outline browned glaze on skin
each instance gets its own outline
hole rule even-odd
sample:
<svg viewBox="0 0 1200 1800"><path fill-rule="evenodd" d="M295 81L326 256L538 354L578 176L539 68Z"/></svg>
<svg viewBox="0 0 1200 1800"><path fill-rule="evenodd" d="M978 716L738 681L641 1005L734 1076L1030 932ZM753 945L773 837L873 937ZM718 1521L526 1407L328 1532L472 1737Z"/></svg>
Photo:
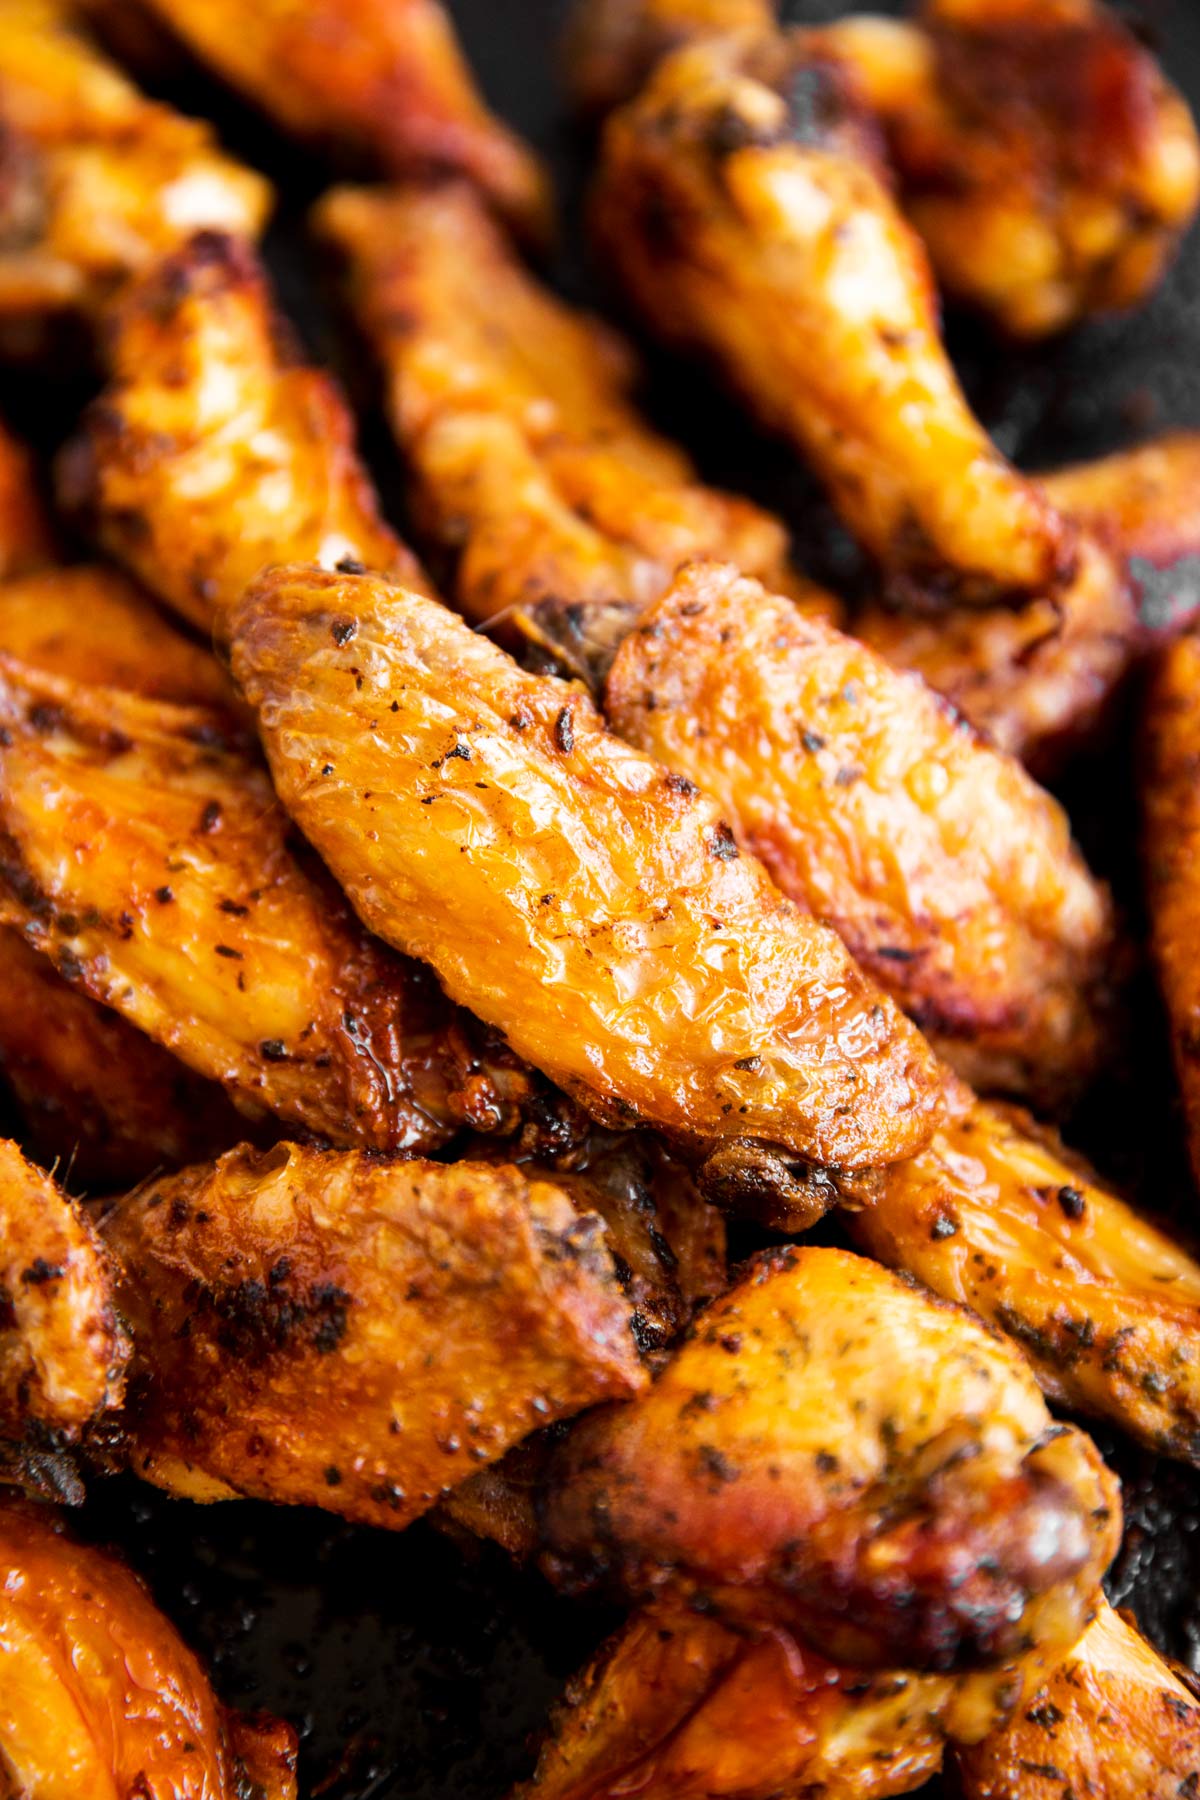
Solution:
<svg viewBox="0 0 1200 1800"><path fill-rule="evenodd" d="M216 235L202 235L153 268L109 313L105 342L110 381L60 463L60 491L64 506L156 595L206 633L264 565L297 557L332 565L347 558L423 587L416 561L382 520L374 490L356 451L353 421L341 391L328 374L304 365L273 300L266 275L251 246Z"/></svg>
<svg viewBox="0 0 1200 1800"><path fill-rule="evenodd" d="M1200 1789L1200 1710L1192 1680L1163 1661L1124 1616L1102 1603L1097 1618L1047 1684L1020 1706L1011 1725L955 1756L956 1771L963 1800L1063 1800L1070 1794L1081 1800L1181 1800Z"/></svg>
<svg viewBox="0 0 1200 1800"><path fill-rule="evenodd" d="M289 1726L267 1717L243 1718L221 1707L200 1664L153 1602L144 1584L113 1557L69 1540L52 1510L10 1503L0 1505L0 1591L5 1596L0 1641L0 1789L45 1800L219 1800L296 1800L296 1738Z"/></svg>
<svg viewBox="0 0 1200 1800"><path fill-rule="evenodd" d="M1151 943L1167 1012L1193 1167L1200 1177L1200 963L1196 951L1200 929L1200 639L1186 635L1161 654L1145 695L1142 789L1145 847L1145 876L1151 928Z"/></svg>
<svg viewBox="0 0 1200 1800"><path fill-rule="evenodd" d="M728 824L690 785L612 737L581 688L524 671L445 608L379 579L298 568L269 572L247 595L230 622L234 678L258 713L278 793L374 930L433 966L451 996L506 1033L510 1045L606 1124L652 1124L693 1152L800 1158L805 1162L868 1164L906 1156L927 1141L940 1110L941 1074L918 1034L850 962L837 938L785 900L756 860L740 854Z"/></svg>
<svg viewBox="0 0 1200 1800"><path fill-rule="evenodd" d="M988 1090L1025 1094L1051 1106L1082 1086L1098 1062L1104 1043L1103 997L1113 955L1115 930L1111 903L1072 845L1067 816L1013 761L992 751L920 681L889 666L858 643L723 565L699 563L686 570L623 643L607 681L604 710L615 732L713 795L745 848L762 858L783 892L837 930L858 964L897 1000L962 1075Z"/></svg>
<svg viewBox="0 0 1200 1800"><path fill-rule="evenodd" d="M484 106L442 0L308 0L299 8L290 0L257 0L249 10L234 0L137 0L139 4L286 130L370 173L386 177L465 175L525 236L542 239L550 227L551 197L547 178L530 149Z"/></svg>
<svg viewBox="0 0 1200 1800"><path fill-rule="evenodd" d="M367 935L314 861L299 859L265 774L255 760L227 743L220 715L71 683L0 659L0 921L17 927L75 988L117 1010L198 1073L221 1082L248 1117L273 1113L285 1123L342 1144L425 1149L444 1143L462 1125L510 1129L541 1105L537 1080L446 1002L426 971L395 956Z"/></svg>
<svg viewBox="0 0 1200 1800"><path fill-rule="evenodd" d="M641 314L667 340L705 354L745 394L761 418L796 444L823 477L847 525L878 560L894 598L985 603L1055 592L1076 567L1074 533L1041 492L1003 459L970 412L941 343L932 277L922 247L894 205L871 138L836 67L806 33L749 43L727 38L694 45L664 60L639 98L612 116L605 130L595 207L599 243Z"/></svg>
<svg viewBox="0 0 1200 1800"><path fill-rule="evenodd" d="M49 315L82 313L93 317L123 281L204 227L255 237L269 210L269 189L263 178L221 154L209 126L145 98L78 31L67 0L4 0L0 10L0 114L5 128L0 153L0 322L10 347L19 347L14 326L32 327Z"/></svg>
<svg viewBox="0 0 1200 1800"><path fill-rule="evenodd" d="M942 1297L965 1303L1020 1344L1047 1395L1073 1408L1108 1418L1160 1453L1200 1464L1200 1265L1165 1234L1123 1202L1050 1133L1017 1110L975 1102L942 1128L926 1151L870 1183L852 1226L856 1239L870 1254L919 1278Z"/></svg>
<svg viewBox="0 0 1200 1800"><path fill-rule="evenodd" d="M451 1488L535 1429L605 1399L634 1396L646 1382L599 1218L576 1212L560 1186L510 1166L458 1162L452 1166L282 1145L266 1153L237 1149L214 1165L166 1177L117 1203L101 1224L122 1271L119 1296L135 1342L128 1398L119 1426L122 1457L143 1476L177 1492L214 1499L224 1490L276 1501L317 1505L360 1522L402 1529Z"/></svg>
<svg viewBox="0 0 1200 1800"><path fill-rule="evenodd" d="M0 1139L0 1434L13 1440L44 1430L73 1436L97 1413L120 1398L127 1346L116 1316L108 1261L89 1225L49 1177L24 1159L14 1144Z"/></svg>
<svg viewBox="0 0 1200 1800"><path fill-rule="evenodd" d="M961 1309L948 1307L864 1259L834 1250L789 1248L755 1258L729 1292L707 1309L647 1395L627 1405L601 1409L575 1425L552 1461L541 1506L547 1569L567 1588L602 1583L641 1597L665 1587L705 1597L725 1617L780 1623L835 1659L877 1667L967 1668L1020 1655L1036 1646L1065 1651L1081 1631L1100 1577L1120 1540L1119 1491L1086 1437L1053 1426L1035 1382L1016 1352Z"/></svg>
<svg viewBox="0 0 1200 1800"><path fill-rule="evenodd" d="M460 184L432 189L337 189L317 208L317 227L347 264L350 303L386 377L389 418L416 480L415 504L427 540L453 568L449 591L462 614L511 644L548 650L559 665L597 687L622 636L683 561L702 554L724 557L809 609L836 614L837 601L801 580L790 566L783 523L746 501L701 485L688 456L649 428L631 401L638 366L629 346L598 319L572 310L525 269L476 196Z"/></svg>
<svg viewBox="0 0 1200 1800"><path fill-rule="evenodd" d="M635 95L657 63L677 48L702 38L735 33L762 37L776 30L777 8L772 0L575 0L568 21L565 49L569 81L575 103L587 114L598 117Z"/></svg>
<svg viewBox="0 0 1200 1800"><path fill-rule="evenodd" d="M1195 211L1200 192L1200 149L1187 103L1165 78L1155 58L1111 9L1095 0L924 0L913 24L868 17L846 19L821 34L822 43L852 71L863 99L884 128L907 214L928 247L940 282L950 294L983 310L1006 331L1023 339L1044 336L1095 312L1134 307L1156 287Z"/></svg>

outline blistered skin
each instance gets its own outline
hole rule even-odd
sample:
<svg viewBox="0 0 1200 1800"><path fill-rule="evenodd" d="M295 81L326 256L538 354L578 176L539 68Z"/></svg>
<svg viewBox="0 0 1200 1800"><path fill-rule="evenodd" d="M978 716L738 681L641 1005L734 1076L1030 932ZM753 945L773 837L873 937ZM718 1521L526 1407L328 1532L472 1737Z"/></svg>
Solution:
<svg viewBox="0 0 1200 1800"><path fill-rule="evenodd" d="M85 416L82 434L63 456L59 489L65 506L156 595L206 634L264 565L295 557L331 565L348 558L422 586L415 560L385 524L355 446L353 421L343 396L329 375L301 363L287 327L276 312L265 272L249 245L209 234L193 240L129 291L109 317L106 344L110 383Z"/></svg>
<svg viewBox="0 0 1200 1800"><path fill-rule="evenodd" d="M777 9L771 0L575 0L569 18L566 47L568 70L574 100L585 113L600 116L635 95L657 63L674 50L701 38L735 33L762 37L776 30Z"/></svg>
<svg viewBox="0 0 1200 1800"><path fill-rule="evenodd" d="M453 572L448 591L464 616L518 647L548 650L559 666L597 686L617 645L644 605L662 592L681 561L700 555L722 555L809 608L836 610L836 602L801 582L789 565L787 535L781 522L745 501L701 485L688 457L648 428L630 400L637 371L631 349L598 320L572 310L531 276L472 191L461 185L434 189L337 189L318 208L318 228L347 264L350 303L386 377L390 420L416 480L415 502L427 540Z"/></svg>
<svg viewBox="0 0 1200 1800"><path fill-rule="evenodd" d="M647 1383L599 1219L575 1211L562 1188L511 1166L396 1160L283 1145L267 1153L237 1149L215 1164L164 1178L118 1203L101 1224L122 1271L119 1295L133 1334L134 1355L123 1422L129 1466L166 1487L204 1499L220 1489L274 1501L317 1505L361 1522L402 1529L446 1492L537 1428L604 1400L634 1395Z"/></svg>
<svg viewBox="0 0 1200 1800"><path fill-rule="evenodd" d="M1164 651L1156 665L1145 697L1142 781L1146 886L1153 954L1166 1007L1193 1168L1200 1174L1200 964L1195 951L1200 923L1200 640L1188 635Z"/></svg>
<svg viewBox="0 0 1200 1800"><path fill-rule="evenodd" d="M74 1435L101 1409L119 1399L127 1347L114 1310L112 1284L106 1257L89 1226L48 1175L25 1160L15 1145L0 1139L0 1435L17 1439L39 1428Z"/></svg>
<svg viewBox="0 0 1200 1800"><path fill-rule="evenodd" d="M864 1208L852 1216L855 1239L870 1255L916 1276L940 1296L966 1304L1021 1345L1047 1395L1072 1408L1112 1420L1159 1453L1200 1463L1200 1267L1192 1257L1103 1185L1089 1169L1019 1111L975 1103L944 1127L927 1150L873 1182Z"/></svg>
<svg viewBox="0 0 1200 1800"><path fill-rule="evenodd" d="M126 1800L134 1794L147 1800L296 1800L296 1739L289 1727L268 1718L243 1719L220 1706L197 1659L154 1605L144 1584L113 1557L68 1539L51 1509L9 1504L0 1509L0 1761L0 1788L22 1800Z"/></svg>
<svg viewBox="0 0 1200 1800"><path fill-rule="evenodd" d="M605 132L594 212L601 245L647 323L671 341L702 352L743 392L762 419L794 442L822 476L847 526L878 560L895 597L989 603L1053 591L1069 578L1075 562L1073 533L1039 490L1006 463L969 410L940 340L933 282L923 250L892 201L884 175L837 71L803 32L750 45L726 38L692 46L664 60L639 98L611 117Z"/></svg>
<svg viewBox="0 0 1200 1800"><path fill-rule="evenodd" d="M378 1148L428 1148L444 1142L465 1122L487 1129L516 1123L518 1104L532 1095L532 1080L448 1005L424 971L392 955L364 932L315 863L299 860L263 769L243 751L226 743L221 715L67 682L6 661L0 675L0 922L17 927L75 988L116 1010L199 1074L220 1082L249 1117L273 1114L287 1124L340 1143Z"/></svg>
<svg viewBox="0 0 1200 1800"><path fill-rule="evenodd" d="M1200 1709L1193 1686L1158 1656L1127 1619L1102 1602L1096 1619L1048 1683L1017 1710L1012 1726L957 1754L956 1767L962 1800L1063 1800L1068 1794L1091 1800L1177 1800L1200 1787Z"/></svg>
<svg viewBox="0 0 1200 1800"><path fill-rule="evenodd" d="M381 177L465 175L524 234L540 238L548 229L551 203L547 178L532 153L483 103L441 0L304 0L258 0L251 10L232 0L139 0L148 12L177 33L195 52L287 130Z"/></svg>
<svg viewBox="0 0 1200 1800"><path fill-rule="evenodd" d="M913 24L867 17L843 20L822 34L822 42L852 71L865 102L885 130L906 213L928 248L940 282L950 294L982 310L1013 336L1035 339L1070 325L1087 314L1135 306L1154 289L1193 217L1200 194L1200 146L1186 101L1167 81L1153 56L1107 5L1082 0L925 0Z"/></svg>
<svg viewBox="0 0 1200 1800"><path fill-rule="evenodd" d="M781 1624L836 1660L876 1667L965 1668L1009 1659L1033 1647L1068 1649L1086 1622L1098 1582L1120 1539L1118 1491L1087 1438L1055 1427L1020 1355L962 1310L945 1306L869 1261L836 1250L788 1248L754 1259L731 1290L707 1309L647 1395L627 1405L601 1409L576 1424L552 1462L542 1501L546 1567L567 1587L601 1583L640 1597L664 1588L701 1595L724 1616Z"/></svg>
<svg viewBox="0 0 1200 1800"><path fill-rule="evenodd" d="M1072 845L1067 816L1014 762L993 752L916 677L896 671L855 641L723 565L688 567L623 643L604 692L606 716L618 735L696 783L718 802L744 848L762 858L783 892L837 930L858 964L898 1001L960 1073L986 1089L1024 1093L1050 1104L1085 1081L1104 1044L1102 993L1113 951L1112 905Z"/></svg>
<svg viewBox="0 0 1200 1800"><path fill-rule="evenodd" d="M717 809L664 769L611 736L579 687L527 673L438 604L378 579L296 568L270 572L250 590L230 623L234 677L258 716L279 796L374 931L432 965L449 994L505 1033L510 1045L605 1123L654 1125L691 1150L761 1145L810 1162L868 1164L909 1154L927 1140L939 1111L941 1076L918 1034L853 966L833 934L798 912L738 844Z"/></svg>
<svg viewBox="0 0 1200 1800"><path fill-rule="evenodd" d="M221 154L209 127L144 98L71 24L71 7L57 0L2 0L0 24L0 323L25 322L64 312L94 316L121 282L202 229L223 230L253 238L265 222L270 192L264 179Z"/></svg>

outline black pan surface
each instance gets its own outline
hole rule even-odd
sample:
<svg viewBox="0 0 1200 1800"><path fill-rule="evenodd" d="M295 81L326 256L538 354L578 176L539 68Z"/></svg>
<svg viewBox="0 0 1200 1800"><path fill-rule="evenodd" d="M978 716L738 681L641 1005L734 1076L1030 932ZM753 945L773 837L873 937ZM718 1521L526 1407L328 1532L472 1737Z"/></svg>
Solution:
<svg viewBox="0 0 1200 1800"><path fill-rule="evenodd" d="M531 1767L530 1742L562 1684L614 1622L612 1616L556 1600L536 1575L517 1573L492 1549L454 1544L423 1524L398 1537L348 1527L319 1515L243 1504L198 1509L124 1480L95 1487L80 1524L94 1538L119 1545L208 1663L226 1700L283 1713L302 1733L302 1795L332 1800L496 1800ZM1038 352L1018 356L961 321L951 321L950 341L977 407L1006 450L1029 467L1099 453L1172 423L1200 427L1200 233L1195 233L1165 290L1136 318L1093 326ZM490 99L551 158L563 200L564 233L555 273L570 295L603 306L608 296L583 251L579 209L587 157L566 116L554 69L562 0L451 0L465 41ZM1082 1109L1069 1135L1112 1175L1190 1235L1197 1201L1184 1164L1158 1006L1143 977L1110 1077ZM1200 1475L1158 1462L1107 1433L1097 1434L1125 1481L1128 1533L1109 1586L1160 1646L1200 1670ZM276 177L285 199L268 251L287 307L317 354L347 372L363 402L365 443L391 509L403 520L403 486L366 386L341 338L301 223L322 176L199 76L172 81L166 97L215 117L228 143ZM656 367L648 399L663 424L687 440L712 478L749 491L788 514L812 570L850 582L854 560L805 477L701 383ZM1139 933L1131 717L1106 749L1072 769L1062 790L1090 856L1113 881ZM1143 0L1127 10L1155 41L1169 71L1200 111L1200 0ZM51 448L86 395L74 384L4 376L0 405L20 428ZM791 15L810 22L848 10L839 0L801 0Z"/></svg>

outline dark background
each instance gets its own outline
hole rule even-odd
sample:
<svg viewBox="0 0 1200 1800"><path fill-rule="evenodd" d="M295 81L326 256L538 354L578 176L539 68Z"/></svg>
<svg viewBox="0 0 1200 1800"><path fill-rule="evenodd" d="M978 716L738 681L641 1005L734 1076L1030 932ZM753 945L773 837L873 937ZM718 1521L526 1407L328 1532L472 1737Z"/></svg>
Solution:
<svg viewBox="0 0 1200 1800"><path fill-rule="evenodd" d="M555 1599L536 1576L514 1572L497 1551L452 1543L424 1524L399 1537L349 1528L316 1514L242 1504L203 1509L169 1501L128 1480L96 1487L81 1523L97 1539L119 1543L212 1669L222 1696L239 1705L268 1707L291 1719L303 1736L302 1793L327 1799L497 1800L531 1765L530 1741L554 1696L613 1620ZM1051 347L1018 357L963 321L950 321L950 342L976 405L1006 451L1030 467L1102 452L1172 422L1200 427L1200 234L1195 234L1166 288L1138 318L1092 326ZM564 8L559 0L455 0L452 8L489 99L549 155L559 179L564 233L554 273L570 296L604 304L604 286L587 267L579 221L587 150L573 134L557 85L554 52ZM303 232L304 208L318 190L322 174L199 76L172 80L166 96L217 119L228 144L277 178L284 200L267 249L286 305L318 357L343 369L363 405L365 445L391 510L403 521L403 484L361 371L343 339ZM1143 1199L1190 1231L1194 1195L1181 1159L1173 1095L1156 1003L1143 976L1116 1050L1114 1070L1075 1121L1071 1136ZM1160 1463L1097 1433L1125 1479L1128 1531L1110 1587L1162 1647L1200 1667L1200 1476ZM784 453L754 437L734 410L696 380L656 367L647 400L663 424L692 445L709 477L749 491L788 514L801 556L818 573L851 580L854 563L807 480ZM1129 721L1107 748L1071 770L1062 791L1093 860L1114 882L1140 937ZM1195 0L1148 0L1126 9L1154 39L1168 69L1200 109L1200 7ZM50 449L87 393L76 377L5 378L0 402L16 424ZM806 0L791 15L810 22L848 9L834 0Z"/></svg>

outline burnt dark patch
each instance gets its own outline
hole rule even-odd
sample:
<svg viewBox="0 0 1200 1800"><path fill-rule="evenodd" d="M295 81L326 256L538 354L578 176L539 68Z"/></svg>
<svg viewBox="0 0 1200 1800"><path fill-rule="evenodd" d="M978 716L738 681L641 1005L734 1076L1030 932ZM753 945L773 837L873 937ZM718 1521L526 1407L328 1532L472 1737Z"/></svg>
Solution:
<svg viewBox="0 0 1200 1800"><path fill-rule="evenodd" d="M331 1282L316 1282L303 1289L288 1289L285 1280L251 1278L221 1290L202 1289L196 1300L196 1318L214 1318L213 1338L222 1349L242 1362L258 1366L280 1352L310 1348L323 1355L334 1351L347 1335L351 1295Z"/></svg>

